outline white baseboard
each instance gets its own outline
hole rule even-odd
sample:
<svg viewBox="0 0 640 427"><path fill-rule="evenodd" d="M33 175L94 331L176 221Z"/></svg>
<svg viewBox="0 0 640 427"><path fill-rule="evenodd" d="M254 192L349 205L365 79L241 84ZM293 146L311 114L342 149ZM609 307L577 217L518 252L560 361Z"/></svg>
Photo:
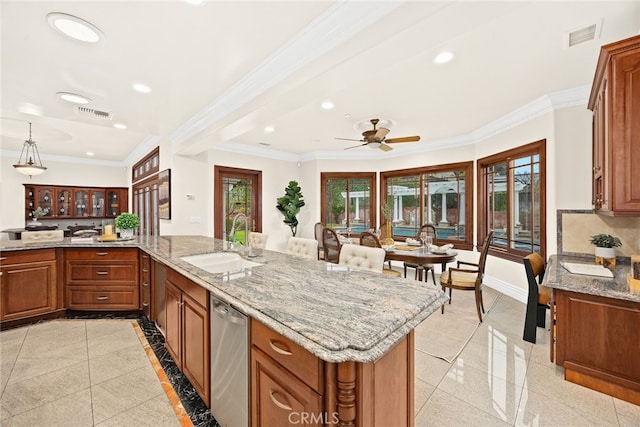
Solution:
<svg viewBox="0 0 640 427"><path fill-rule="evenodd" d="M526 304L528 296L528 291L514 285L491 276L485 275L484 279L483 284L523 303Z"/></svg>

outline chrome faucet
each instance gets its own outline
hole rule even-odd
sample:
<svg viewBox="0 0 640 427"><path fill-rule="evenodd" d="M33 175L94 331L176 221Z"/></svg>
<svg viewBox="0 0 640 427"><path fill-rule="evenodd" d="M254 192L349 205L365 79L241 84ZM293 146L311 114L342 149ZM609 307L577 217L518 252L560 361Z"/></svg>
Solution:
<svg viewBox="0 0 640 427"><path fill-rule="evenodd" d="M243 218L245 223L245 245L248 249L247 256L252 256L252 249L249 243L249 225L247 216L242 213L238 213L234 218L232 222L231 230L229 234L230 239L234 239L235 232L236 226L237 221L241 218Z"/></svg>

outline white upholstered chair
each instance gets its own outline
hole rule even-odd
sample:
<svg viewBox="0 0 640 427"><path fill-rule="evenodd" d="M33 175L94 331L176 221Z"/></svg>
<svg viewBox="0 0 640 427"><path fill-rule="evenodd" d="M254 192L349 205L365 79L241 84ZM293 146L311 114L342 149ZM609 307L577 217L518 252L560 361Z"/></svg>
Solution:
<svg viewBox="0 0 640 427"><path fill-rule="evenodd" d="M287 249L287 253L291 255L302 257L310 259L317 260L318 258L318 241L314 239L310 239L297 237L292 237L288 240Z"/></svg>
<svg viewBox="0 0 640 427"><path fill-rule="evenodd" d="M384 249L352 244L342 245L339 257L339 264L346 265L356 268L366 270L382 273L383 267L384 265L385 253Z"/></svg>
<svg viewBox="0 0 640 427"><path fill-rule="evenodd" d="M56 241L62 241L64 238L64 230L43 230L41 231L26 231L21 233L21 240L26 243L31 242Z"/></svg>
<svg viewBox="0 0 640 427"><path fill-rule="evenodd" d="M266 247L266 243L268 238L268 234L266 234L258 232L250 232L248 237L249 247L260 249L264 249Z"/></svg>

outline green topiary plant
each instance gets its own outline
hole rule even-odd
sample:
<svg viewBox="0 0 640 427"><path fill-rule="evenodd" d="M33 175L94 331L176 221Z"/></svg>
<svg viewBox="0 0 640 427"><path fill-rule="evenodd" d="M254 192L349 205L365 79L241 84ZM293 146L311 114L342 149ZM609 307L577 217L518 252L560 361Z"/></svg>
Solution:
<svg viewBox="0 0 640 427"><path fill-rule="evenodd" d="M591 236L590 243L597 247L610 248L619 247L623 244L619 238L606 234L596 234L598 235Z"/></svg>
<svg viewBox="0 0 640 427"><path fill-rule="evenodd" d="M288 185L285 189L285 195L281 197L277 198L277 203L276 207L284 216L283 222L289 226L294 237L296 236L298 223L296 216L300 211L300 208L304 206L305 202L302 200L303 196L301 192L301 188L296 181L290 181Z"/></svg>
<svg viewBox="0 0 640 427"><path fill-rule="evenodd" d="M140 220L137 214L124 212L119 215L115 220L115 224L118 229L123 230L134 229L138 227L140 223Z"/></svg>

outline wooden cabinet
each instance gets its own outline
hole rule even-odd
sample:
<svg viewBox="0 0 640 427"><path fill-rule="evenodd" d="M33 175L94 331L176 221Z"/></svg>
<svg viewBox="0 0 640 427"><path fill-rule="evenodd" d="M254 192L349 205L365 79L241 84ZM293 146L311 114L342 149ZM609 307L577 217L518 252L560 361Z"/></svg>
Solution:
<svg viewBox="0 0 640 427"><path fill-rule="evenodd" d="M166 268L165 293L165 345L178 367L186 376L204 401L208 406L210 401L210 333L209 300L208 291L171 269Z"/></svg>
<svg viewBox="0 0 640 427"><path fill-rule="evenodd" d="M65 250L64 272L66 303L67 308L78 310L135 310L140 308L139 285L138 254L138 248L77 248Z"/></svg>
<svg viewBox="0 0 640 427"><path fill-rule="evenodd" d="M593 205L598 213L615 216L640 216L640 170L637 166L640 162L640 35L602 46L597 66L588 106L593 112L593 162L592 183Z"/></svg>
<svg viewBox="0 0 640 427"><path fill-rule="evenodd" d="M58 298L55 249L41 249L25 251L3 251L0 257L0 296L1 300L0 313L0 321L6 321L30 317L45 314L56 311L60 303Z"/></svg>
<svg viewBox="0 0 640 427"><path fill-rule="evenodd" d="M565 368L565 379L633 403L640 406L640 364L638 360L640 337L640 303L554 289L555 319L555 327L553 332L555 340L555 363Z"/></svg>
<svg viewBox="0 0 640 427"><path fill-rule="evenodd" d="M96 218L115 217L128 210L128 188L100 188L88 187L84 188L61 186L54 186L25 184L25 219L30 220L32 211L39 207L48 209L48 213L40 219L67 218Z"/></svg>
<svg viewBox="0 0 640 427"><path fill-rule="evenodd" d="M414 386L413 369L414 335L413 331L394 346L390 351L375 362L367 363L346 362L336 363L325 362L285 337L251 318L251 381L251 427L309 425L351 425L359 427L414 426Z"/></svg>

